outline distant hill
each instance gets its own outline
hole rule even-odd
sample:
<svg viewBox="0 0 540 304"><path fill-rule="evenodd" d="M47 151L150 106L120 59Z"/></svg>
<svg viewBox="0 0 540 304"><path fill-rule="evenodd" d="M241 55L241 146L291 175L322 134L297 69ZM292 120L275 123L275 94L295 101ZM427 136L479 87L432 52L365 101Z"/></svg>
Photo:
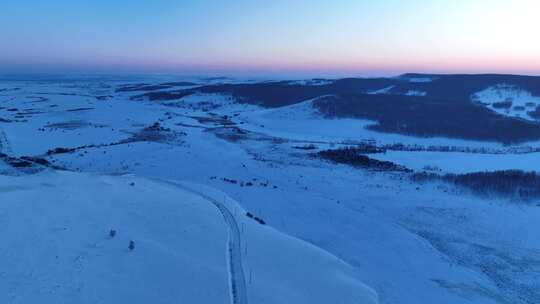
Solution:
<svg viewBox="0 0 540 304"><path fill-rule="evenodd" d="M375 119L379 124L372 128L379 131L407 134L418 136L443 136L457 138L496 141L506 143L513 143L540 139L540 77L532 76L485 74L471 75L463 74L449 75L409 73L389 78L347 78L334 80L288 81L264 82L259 83L215 84L180 90L153 91L134 96L133 99L166 100L178 99L196 93L215 93L231 95L239 102L270 108L292 105L306 100L324 96L335 96L331 99L324 99L324 104L318 103L319 108L326 116L335 118L344 117Z"/></svg>

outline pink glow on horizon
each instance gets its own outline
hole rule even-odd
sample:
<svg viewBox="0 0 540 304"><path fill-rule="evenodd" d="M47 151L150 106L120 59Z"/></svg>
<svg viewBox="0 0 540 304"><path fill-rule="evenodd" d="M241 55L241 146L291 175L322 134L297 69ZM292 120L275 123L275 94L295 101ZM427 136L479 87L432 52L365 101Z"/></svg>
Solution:
<svg viewBox="0 0 540 304"><path fill-rule="evenodd" d="M342 1L333 2L318 0L293 1L277 0L260 5L249 1L214 2L210 1L151 1L133 0L128 7L117 2L97 0L83 4L76 1L59 0L28 9L30 5L16 2L4 4L4 14L0 20L0 32L10 47L0 48L0 71L45 71L50 72L75 71L98 72L231 73L336 75L393 75L408 72L445 73L489 73L540 74L540 39L536 39L540 26L540 0L484 0L422 1L418 0Z"/></svg>

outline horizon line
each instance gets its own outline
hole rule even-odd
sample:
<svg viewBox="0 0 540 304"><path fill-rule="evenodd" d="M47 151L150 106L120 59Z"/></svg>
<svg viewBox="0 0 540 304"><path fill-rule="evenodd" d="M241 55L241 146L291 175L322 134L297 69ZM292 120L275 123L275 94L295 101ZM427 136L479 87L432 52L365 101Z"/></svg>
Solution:
<svg viewBox="0 0 540 304"><path fill-rule="evenodd" d="M0 78L18 77L23 76L50 76L54 77L71 76L86 76L90 77L109 76L131 76L135 77L140 76L156 77L163 76L194 78L215 77L220 77L233 79L246 77L253 78L279 78L284 79L288 78L299 79L298 77L306 76L302 79L327 79L364 78L398 78L406 75L445 76L459 75L476 76L486 76L490 75L507 76L511 76L540 77L540 73L490 72L472 72L468 71L458 72L450 72L432 71L434 72L419 71L388 73L378 72L381 74L371 73L343 73L343 75L337 75L340 73L329 73L336 74L332 76L328 75L324 76L325 73L321 73L301 71L289 71L284 73L259 71L255 72L224 71L220 72L207 71L195 72L176 72L134 71L19 71L0 73ZM323 74L320 76L315 76L318 74Z"/></svg>

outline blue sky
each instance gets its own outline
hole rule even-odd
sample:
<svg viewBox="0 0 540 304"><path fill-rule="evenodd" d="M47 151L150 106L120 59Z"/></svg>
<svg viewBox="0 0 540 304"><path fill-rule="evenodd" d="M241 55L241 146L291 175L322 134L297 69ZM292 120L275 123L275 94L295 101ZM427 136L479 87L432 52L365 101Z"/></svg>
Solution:
<svg viewBox="0 0 540 304"><path fill-rule="evenodd" d="M53 1L23 0L4 0L0 14L0 36L3 45L0 49L0 69L9 72L81 72L214 73L334 75L389 75L408 71L431 72L492 72L540 74L540 41L538 37L540 4L532 0L456 0L452 1L432 0L328 1L316 0L276 1L158 0L149 1L137 0L57 0Z"/></svg>

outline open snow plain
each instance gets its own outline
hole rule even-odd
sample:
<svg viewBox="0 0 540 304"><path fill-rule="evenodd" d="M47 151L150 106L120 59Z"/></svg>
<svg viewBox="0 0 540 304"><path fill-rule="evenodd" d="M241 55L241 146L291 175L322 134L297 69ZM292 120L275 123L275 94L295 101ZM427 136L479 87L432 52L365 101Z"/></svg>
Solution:
<svg viewBox="0 0 540 304"><path fill-rule="evenodd" d="M314 156L316 151L368 142L381 146L399 144L416 149L391 149L372 158L392 161L415 170L436 167L445 172L469 172L499 169L538 169L540 159L535 151L536 141L510 146L497 143L437 137L421 138L366 130L371 121L355 119L325 119L309 101L270 109L239 101L235 96L221 93L199 93L156 101L136 96L148 91L169 91L182 87L196 88L216 79L191 79L163 86L171 79L60 78L56 79L7 79L0 82L0 152L4 153L0 166L0 219L2 243L0 250L0 302L5 303L377 303L540 303L540 208L537 202L479 196L449 184L412 182L408 172L370 170L332 163ZM476 153L427 151L428 146L451 146ZM127 246L132 239L136 247L131 251Z"/></svg>

